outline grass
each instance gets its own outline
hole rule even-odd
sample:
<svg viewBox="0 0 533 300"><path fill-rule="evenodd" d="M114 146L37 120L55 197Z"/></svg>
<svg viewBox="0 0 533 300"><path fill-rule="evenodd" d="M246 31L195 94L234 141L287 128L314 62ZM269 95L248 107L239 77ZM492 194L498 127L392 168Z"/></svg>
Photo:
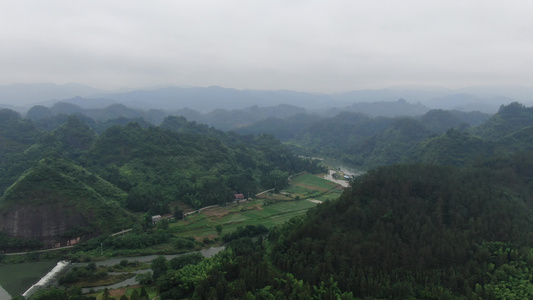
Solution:
<svg viewBox="0 0 533 300"><path fill-rule="evenodd" d="M298 186L302 186L306 187L310 189L320 189L329 190L334 188L338 185L337 184L311 174L304 174L297 176L292 179L292 185Z"/></svg>
<svg viewBox="0 0 533 300"><path fill-rule="evenodd" d="M122 274L109 275L105 278L96 280L82 280L66 286L76 286L86 288L112 285L123 281L136 275L135 273L120 273Z"/></svg>
<svg viewBox="0 0 533 300"><path fill-rule="evenodd" d="M149 299L153 299L157 296L158 292L158 288L154 286L145 286L145 289L148 294L149 298ZM129 298L135 289L140 295L141 289L142 288L127 288L125 294Z"/></svg>
<svg viewBox="0 0 533 300"><path fill-rule="evenodd" d="M125 288L110 290L110 296L114 299L119 299L122 295L126 295L128 298L132 298L130 297L135 289L139 295L141 292L141 288L143 287L137 286L135 287ZM147 293L148 293L149 299L154 299L158 296L158 291L157 287L153 286L146 286L144 287ZM103 296L103 291L99 291L101 292L85 295L90 297L92 297L91 296L96 298L97 300L101 300Z"/></svg>

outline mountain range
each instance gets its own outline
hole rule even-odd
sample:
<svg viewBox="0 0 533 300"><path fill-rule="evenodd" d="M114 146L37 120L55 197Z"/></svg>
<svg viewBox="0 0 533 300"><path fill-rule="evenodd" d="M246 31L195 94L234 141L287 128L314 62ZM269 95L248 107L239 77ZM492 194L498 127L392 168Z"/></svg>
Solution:
<svg viewBox="0 0 533 300"><path fill-rule="evenodd" d="M241 109L246 107L285 104L301 107L313 111L323 111L335 107L340 108L363 102L391 102L403 98L406 102L414 104L421 104L431 109L454 109L464 111L479 111L487 113L495 113L501 105L516 101L529 105L533 98L533 89L524 87L470 87L462 89L450 89L434 87L430 88L415 87L368 90L358 90L339 93L313 93L282 90L271 91L267 90L240 90L215 86L205 87L184 87L170 86L129 90L105 91L77 83L71 83L60 85L49 83L37 84L13 84L0 86L0 107L9 108L23 113L35 104L50 106L58 101L71 103L86 108L101 108L112 104L119 103L135 108L144 109L163 109L167 110L189 108L204 113L217 109Z"/></svg>

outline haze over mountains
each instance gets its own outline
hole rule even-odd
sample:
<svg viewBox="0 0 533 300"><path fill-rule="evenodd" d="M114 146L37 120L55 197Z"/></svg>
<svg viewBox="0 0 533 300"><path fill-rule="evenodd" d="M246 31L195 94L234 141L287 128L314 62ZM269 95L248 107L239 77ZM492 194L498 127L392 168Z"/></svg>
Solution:
<svg viewBox="0 0 533 300"><path fill-rule="evenodd" d="M50 83L38 84L14 84L0 86L0 106L12 109L24 113L34 105L52 106L56 102L65 102L74 104L83 108L102 108L112 104L121 103L129 107L147 110L152 109L174 110L188 108L204 113L217 109L225 109L230 110L247 108L256 105L261 107L287 104L313 111L326 111L332 108L345 108L351 106L363 106L359 103L386 102L394 102L403 98L406 103L415 104L431 109L454 109L462 111L479 111L487 113L495 113L501 105L517 101L529 106L533 101L533 89L522 87L471 87L457 90L435 87L413 87L372 90L358 90L340 93L323 94L282 90L273 91L267 90L240 90L215 86L207 87L181 87L171 86L132 90L105 91L76 83L58 85Z"/></svg>

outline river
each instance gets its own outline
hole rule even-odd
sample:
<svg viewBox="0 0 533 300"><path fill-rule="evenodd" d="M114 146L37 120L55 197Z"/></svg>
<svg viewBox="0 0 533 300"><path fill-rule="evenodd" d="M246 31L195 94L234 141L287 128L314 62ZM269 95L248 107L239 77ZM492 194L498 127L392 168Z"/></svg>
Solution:
<svg viewBox="0 0 533 300"><path fill-rule="evenodd" d="M334 169L338 170L347 175L354 176L359 176L364 174L366 172L357 167L357 166L346 163L336 159L326 158L321 161L321 164Z"/></svg>
<svg viewBox="0 0 533 300"><path fill-rule="evenodd" d="M324 177L324 179L334 182L344 187L349 187L349 181L344 179L336 179L333 175L339 171L345 175L353 177L360 176L366 172L362 171L354 166L344 163L338 160L332 159L323 159L321 163L329 168L327 173Z"/></svg>
<svg viewBox="0 0 533 300"><path fill-rule="evenodd" d="M42 285L38 283L31 286L23 295L27 298L30 296L40 288L50 285L57 285L58 274L63 273L64 270L75 266L85 266L89 263L71 263L59 262L54 269L49 272L39 281ZM126 257L117 257L102 261L94 262L99 266L112 266L118 264L124 260L130 261L149 262L161 255L150 255L148 256ZM212 257L221 251L226 248L223 246L219 247L213 247L196 251L173 255L162 255L168 260L178 256L199 252L205 257ZM112 289L138 284L134 277L113 285L88 288L83 288L81 292L86 293L92 290L97 291L105 289L105 288ZM0 288L0 300L11 299L8 293L4 290ZM151 272L151 270L140 270L133 273L142 273Z"/></svg>

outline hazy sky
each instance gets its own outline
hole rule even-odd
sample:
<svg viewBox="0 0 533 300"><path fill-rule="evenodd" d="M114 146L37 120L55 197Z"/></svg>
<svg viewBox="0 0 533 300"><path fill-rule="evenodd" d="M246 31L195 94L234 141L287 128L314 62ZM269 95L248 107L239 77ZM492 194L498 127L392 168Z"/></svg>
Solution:
<svg viewBox="0 0 533 300"><path fill-rule="evenodd" d="M314 1L282 0L166 1L96 0L87 1L30 0L24 1L1 1L0 9L0 84L48 82L59 83L78 82L105 89L150 86L164 84L206 86L214 85L243 89L283 89L324 92L403 85L434 85L457 88L473 85L533 85L533 1L475 1L441 0L391 1L378 0Z"/></svg>

